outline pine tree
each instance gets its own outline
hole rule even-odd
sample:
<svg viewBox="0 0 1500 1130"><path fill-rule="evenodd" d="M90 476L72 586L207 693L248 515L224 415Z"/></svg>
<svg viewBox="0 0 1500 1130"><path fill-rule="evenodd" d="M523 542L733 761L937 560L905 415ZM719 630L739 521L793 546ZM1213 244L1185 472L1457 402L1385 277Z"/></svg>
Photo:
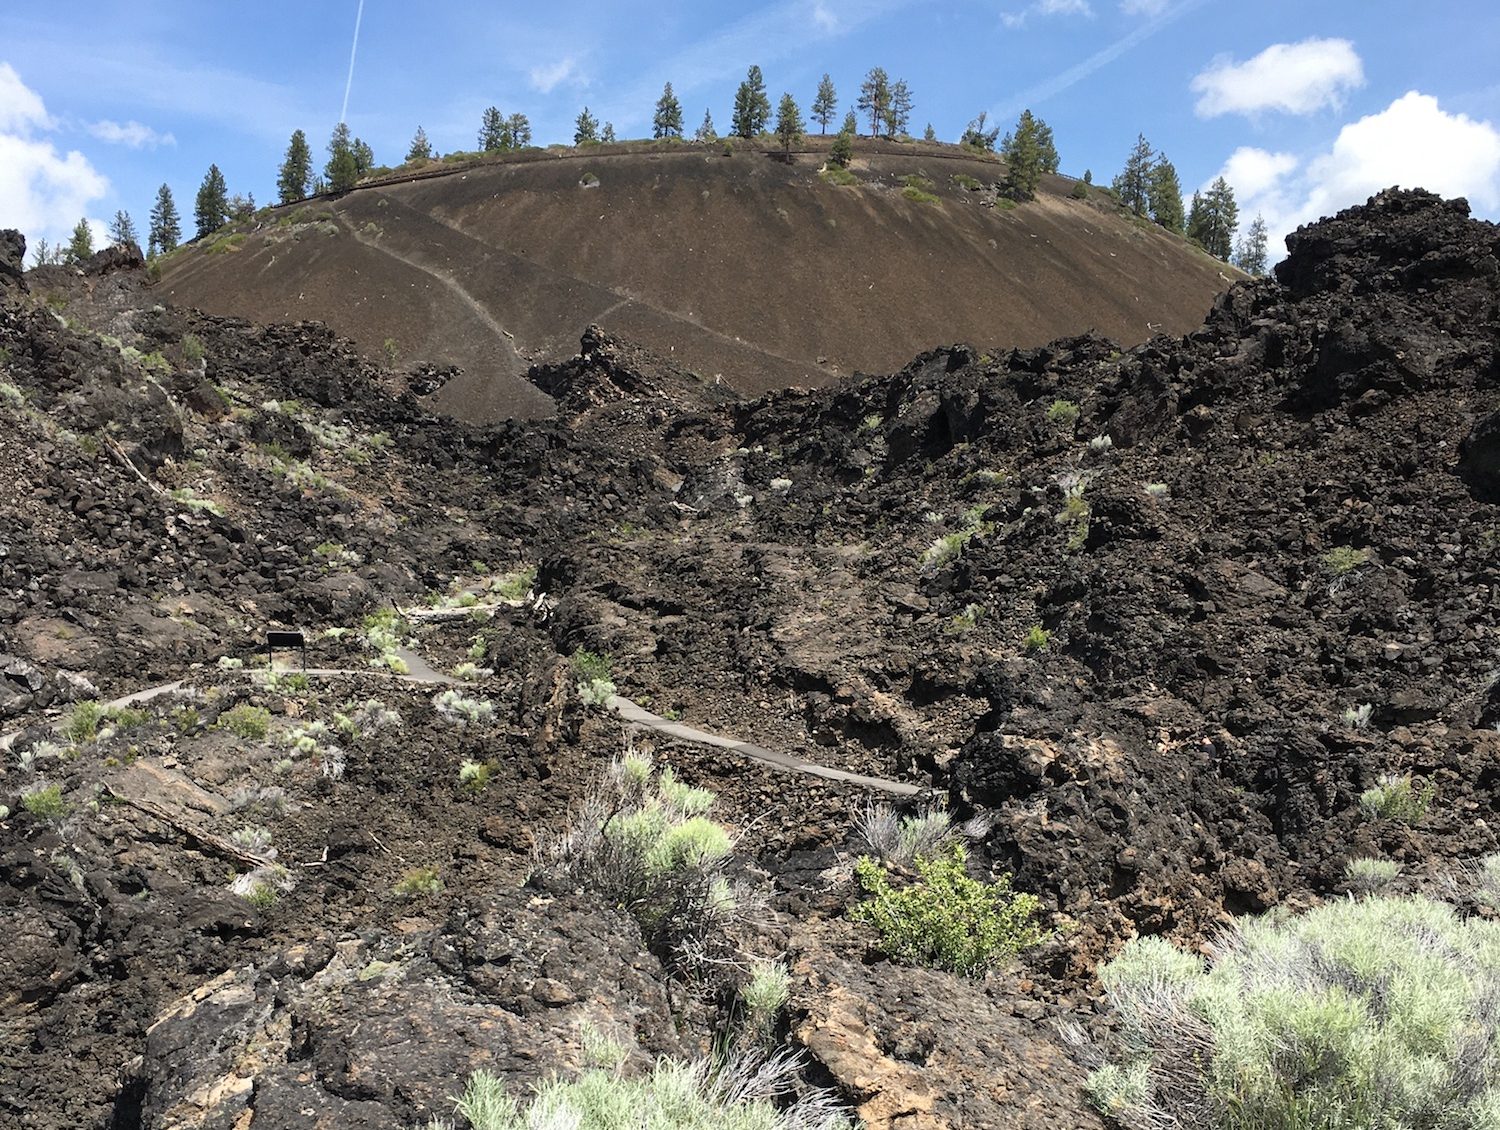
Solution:
<svg viewBox="0 0 1500 1130"><path fill-rule="evenodd" d="M1039 143L1039 124L1029 109L1023 110L1009 144L1003 153L1007 166L1004 188L1006 195L1018 201L1028 201L1035 197L1042 170L1042 155Z"/></svg>
<svg viewBox="0 0 1500 1130"><path fill-rule="evenodd" d="M717 140L717 135L710 111L706 109L703 121L695 132L695 140L702 143L711 143Z"/></svg>
<svg viewBox="0 0 1500 1130"><path fill-rule="evenodd" d="M1082 179L1083 183L1087 185L1093 185L1091 169L1085 169Z"/></svg>
<svg viewBox="0 0 1500 1130"><path fill-rule="evenodd" d="M1248 274L1259 277L1267 274L1268 248L1268 235L1266 225L1262 216L1258 214L1236 247L1235 264Z"/></svg>
<svg viewBox="0 0 1500 1130"><path fill-rule="evenodd" d="M599 122L585 106L575 120L575 131L573 141L575 146L596 142L598 137Z"/></svg>
<svg viewBox="0 0 1500 1130"><path fill-rule="evenodd" d="M616 132L612 122L605 122L600 133L599 141L606 144L615 143L617 140Z"/></svg>
<svg viewBox="0 0 1500 1130"><path fill-rule="evenodd" d="M851 138L858 135L859 128L857 119L853 110L849 110L846 114L841 127L841 131L849 134Z"/></svg>
<svg viewBox="0 0 1500 1130"><path fill-rule="evenodd" d="M481 126L478 136L478 147L481 152L494 152L505 148L505 122L500 110L492 105L483 112Z"/></svg>
<svg viewBox="0 0 1500 1130"><path fill-rule="evenodd" d="M419 126L411 142L405 160L408 164L420 161L432 160L433 150L424 129Z"/></svg>
<svg viewBox="0 0 1500 1130"><path fill-rule="evenodd" d="M790 161L790 152L793 145L801 141L804 133L805 125L800 109L790 93L784 93L779 101L774 132L782 144L784 159Z"/></svg>
<svg viewBox="0 0 1500 1130"><path fill-rule="evenodd" d="M1158 152L1151 168L1148 184L1148 199L1149 215L1154 222L1175 233L1182 234L1185 227L1181 186L1177 172L1164 153Z"/></svg>
<svg viewBox="0 0 1500 1130"><path fill-rule="evenodd" d="M934 142L938 139L933 125L929 122L924 129L923 140L929 142Z"/></svg>
<svg viewBox="0 0 1500 1130"><path fill-rule="evenodd" d="M1037 140L1041 172L1047 174L1056 174L1060 166L1060 161L1051 127L1040 118L1036 118Z"/></svg>
<svg viewBox="0 0 1500 1130"><path fill-rule="evenodd" d="M279 169L277 183L279 204L285 205L307 198L312 173L310 149L304 132L298 128L291 137L284 160Z"/></svg>
<svg viewBox="0 0 1500 1130"><path fill-rule="evenodd" d="M987 111L981 111L979 115L967 125L960 139L960 144L985 151L994 151L999 133L999 127L987 128Z"/></svg>
<svg viewBox="0 0 1500 1130"><path fill-rule="evenodd" d="M509 116L506 120L506 127L511 147L519 149L531 146L533 138L532 127L526 114L516 113Z"/></svg>
<svg viewBox="0 0 1500 1130"><path fill-rule="evenodd" d="M1206 194L1195 193L1187 225L1187 234L1212 255L1228 262L1233 250L1233 238L1238 222L1238 210L1231 188L1221 175L1212 183Z"/></svg>
<svg viewBox="0 0 1500 1130"><path fill-rule="evenodd" d="M1205 224L1204 211L1204 202L1201 192L1195 191L1192 196L1185 223L1185 235L1201 244L1201 233Z"/></svg>
<svg viewBox="0 0 1500 1130"><path fill-rule="evenodd" d="M886 117L891 98L891 90L888 75L883 68L875 67L868 72L860 88L860 94L856 104L859 110L867 114L870 120L872 138L879 138L882 125L886 123Z"/></svg>
<svg viewBox="0 0 1500 1130"><path fill-rule="evenodd" d="M372 148L361 139L355 138L351 147L355 159L356 171L361 178L372 171L376 163Z"/></svg>
<svg viewBox="0 0 1500 1130"><path fill-rule="evenodd" d="M325 167L324 174L328 191L335 193L347 192L354 187L359 178L359 170L347 124L341 122L335 128L328 144L329 159Z"/></svg>
<svg viewBox="0 0 1500 1130"><path fill-rule="evenodd" d="M770 118L770 104L761 70L758 65L751 65L746 78L737 89L732 120L732 132L737 136L748 139L756 136L764 130Z"/></svg>
<svg viewBox="0 0 1500 1130"><path fill-rule="evenodd" d="M112 246L120 246L139 245L139 237L132 218L126 210L117 210L114 217L109 226L109 235Z"/></svg>
<svg viewBox="0 0 1500 1130"><path fill-rule="evenodd" d="M46 239L42 238L38 240L32 251L32 268L54 265L57 260L57 250L50 245Z"/></svg>
<svg viewBox="0 0 1500 1130"><path fill-rule="evenodd" d="M169 186L164 183L159 187L155 203L151 211L148 235L148 253L153 256L170 252L176 249L181 239L180 219Z"/></svg>
<svg viewBox="0 0 1500 1130"><path fill-rule="evenodd" d="M1130 155L1122 172L1114 179L1113 187L1122 205L1143 216L1147 214L1149 203L1149 186L1154 153L1144 136L1139 134L1137 142Z"/></svg>
<svg viewBox="0 0 1500 1130"><path fill-rule="evenodd" d="M830 162L841 168L847 168L852 160L853 152L853 138L855 134L855 129L850 129L847 122L834 140L830 148Z"/></svg>
<svg viewBox="0 0 1500 1130"><path fill-rule="evenodd" d="M222 173L214 163L206 174L197 194L195 206L195 221L198 238L202 237L222 227L226 221L229 212L227 187Z"/></svg>
<svg viewBox="0 0 1500 1130"><path fill-rule="evenodd" d="M683 123L681 106L672 89L672 85L669 80L664 86L663 92L656 105L653 120L653 139L681 138L683 130Z"/></svg>
<svg viewBox="0 0 1500 1130"><path fill-rule="evenodd" d="M811 119L820 123L820 134L826 135L827 128L836 114L837 98L835 86L828 73L824 73L819 83L816 95L811 107Z"/></svg>
<svg viewBox="0 0 1500 1130"><path fill-rule="evenodd" d="M70 240L63 254L63 261L70 265L76 265L90 258L94 252L91 229L86 218L81 218L73 230Z"/></svg>
<svg viewBox="0 0 1500 1130"><path fill-rule="evenodd" d="M897 80L890 88L888 105L884 113L887 136L893 138L906 136L913 105L913 99L909 88L905 80Z"/></svg>

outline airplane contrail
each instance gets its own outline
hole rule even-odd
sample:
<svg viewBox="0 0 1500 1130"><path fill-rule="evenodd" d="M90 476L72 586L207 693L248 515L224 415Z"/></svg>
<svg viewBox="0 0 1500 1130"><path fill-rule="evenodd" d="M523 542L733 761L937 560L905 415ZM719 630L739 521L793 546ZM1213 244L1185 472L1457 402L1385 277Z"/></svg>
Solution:
<svg viewBox="0 0 1500 1130"><path fill-rule="evenodd" d="M354 73L356 55L364 5L364 0L359 0L348 74L340 119L341 124L345 122Z"/></svg>

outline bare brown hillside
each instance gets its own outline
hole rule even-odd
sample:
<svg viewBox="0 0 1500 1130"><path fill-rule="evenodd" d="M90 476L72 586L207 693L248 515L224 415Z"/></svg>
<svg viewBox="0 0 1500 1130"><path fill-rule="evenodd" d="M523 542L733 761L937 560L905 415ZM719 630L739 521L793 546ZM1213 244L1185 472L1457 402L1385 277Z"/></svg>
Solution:
<svg viewBox="0 0 1500 1130"><path fill-rule="evenodd" d="M819 386L856 370L889 371L920 349L957 339L1026 347L1091 329L1126 344L1193 328L1234 272L1172 235L1121 214L1101 191L1074 200L1071 179L1050 178L1037 202L1015 207L991 191L1004 167L951 147L862 144L853 168L859 183L840 187L820 178L822 141L787 164L749 148L624 146L527 154L527 158L432 170L436 175L370 185L347 195L278 210L170 259L161 286L169 301L262 321L322 319L374 356L393 352L401 364L457 365L465 372L436 396L439 407L472 420L547 414L552 405L522 377L531 362L571 356L580 330L591 322L632 338L707 378L750 394L785 386ZM913 200L906 179L931 197Z"/></svg>

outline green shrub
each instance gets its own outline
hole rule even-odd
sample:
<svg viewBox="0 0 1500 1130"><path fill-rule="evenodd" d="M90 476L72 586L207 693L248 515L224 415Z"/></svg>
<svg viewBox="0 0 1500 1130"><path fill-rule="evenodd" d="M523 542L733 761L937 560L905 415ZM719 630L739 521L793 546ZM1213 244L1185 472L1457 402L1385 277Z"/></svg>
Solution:
<svg viewBox="0 0 1500 1130"><path fill-rule="evenodd" d="M240 704L225 712L219 717L218 725L240 738L248 740L260 740L265 738L269 730L270 714L268 709L247 704Z"/></svg>
<svg viewBox="0 0 1500 1130"><path fill-rule="evenodd" d="M1121 1042L1111 1064L1090 1076L1089 1090L1097 1106L1127 1126L1190 1126L1221 1130L1339 1130L1494 1127L1500 1117L1500 1045L1496 1039L1494 1003L1500 990L1500 922L1460 918L1451 907L1427 899L1376 898L1334 900L1301 916L1274 915L1243 921L1219 946L1212 966L1155 938L1136 939L1099 976L1121 1021Z"/></svg>
<svg viewBox="0 0 1500 1130"><path fill-rule="evenodd" d="M442 892L444 885L436 866L409 868L392 887L393 894L401 898L413 898L425 895L434 895Z"/></svg>
<svg viewBox="0 0 1500 1130"><path fill-rule="evenodd" d="M1392 883L1400 874L1402 867L1397 861L1368 858L1355 858L1347 862L1345 870L1345 876L1352 890L1364 893L1375 893Z"/></svg>
<svg viewBox="0 0 1500 1130"><path fill-rule="evenodd" d="M474 793L481 793L487 788L492 776L494 767L488 763L483 763L470 760L466 760L461 763L458 774L458 779L461 787L467 791Z"/></svg>
<svg viewBox="0 0 1500 1130"><path fill-rule="evenodd" d="M62 795L62 791L60 785L51 785L33 789L21 795L21 804L26 811L37 818L55 822L60 820L67 814L68 806Z"/></svg>
<svg viewBox="0 0 1500 1130"><path fill-rule="evenodd" d="M991 884L970 878L965 871L966 849L956 842L937 855L916 860L918 881L904 888L892 888L888 870L871 857L862 857L856 865L856 878L867 898L851 911L852 918L872 924L880 934L882 947L891 957L921 965L933 966L972 976L1045 939L1036 919L1041 905L1034 895L1012 893L1008 874Z"/></svg>
<svg viewBox="0 0 1500 1130"><path fill-rule="evenodd" d="M1327 551L1322 558L1323 567L1333 576L1343 576L1368 563L1370 556L1368 549L1357 549L1346 546L1340 546Z"/></svg>
<svg viewBox="0 0 1500 1130"><path fill-rule="evenodd" d="M202 340L192 333L183 336L180 342L180 347L183 357L189 364L195 365L204 359L205 352Z"/></svg>
<svg viewBox="0 0 1500 1130"><path fill-rule="evenodd" d="M1070 400L1059 398L1054 400L1048 408L1046 414L1048 421L1061 426L1071 428L1076 422L1079 416L1078 406Z"/></svg>
<svg viewBox="0 0 1500 1130"><path fill-rule="evenodd" d="M788 968L779 962L757 961L752 967L750 976L739 992L744 1005L747 1023L751 1029L762 1036L770 1034L781 1011L788 1003L791 977Z"/></svg>
<svg viewBox="0 0 1500 1130"><path fill-rule="evenodd" d="M949 633L958 634L968 632L975 628L983 617L985 612L984 606L980 604L971 602L951 618L947 629Z"/></svg>
<svg viewBox="0 0 1500 1130"><path fill-rule="evenodd" d="M979 180L967 174L960 173L952 176L952 182L967 191L977 192L981 190L983 186Z"/></svg>
<svg viewBox="0 0 1500 1130"><path fill-rule="evenodd" d="M830 184L843 187L854 186L859 183L859 178L845 167L835 164L831 164L820 172L821 179Z"/></svg>
<svg viewBox="0 0 1500 1130"><path fill-rule="evenodd" d="M913 185L908 185L902 189L901 195L909 201L926 204L935 204L939 202L939 198L934 194Z"/></svg>
<svg viewBox="0 0 1500 1130"><path fill-rule="evenodd" d="M26 402L24 394L18 387L9 383L0 382L0 402L13 409L20 409L24 407Z"/></svg>
<svg viewBox="0 0 1500 1130"><path fill-rule="evenodd" d="M105 709L104 717L116 730L125 730L137 728L146 724L152 719L149 711L140 708L128 707L114 707Z"/></svg>
<svg viewBox="0 0 1500 1130"><path fill-rule="evenodd" d="M522 600L534 588L537 570L533 565L496 579L491 584L491 589L497 596L507 600Z"/></svg>
<svg viewBox="0 0 1500 1130"><path fill-rule="evenodd" d="M1055 518L1056 523L1069 527L1069 535L1066 545L1068 550L1075 551L1082 548L1086 542L1090 526L1091 507L1085 498L1082 485L1076 485L1066 491L1063 508Z"/></svg>
<svg viewBox="0 0 1500 1130"><path fill-rule="evenodd" d="M1075 199L1082 200L1087 199L1089 194L1088 186L1082 181L1077 181L1070 193L1070 196Z"/></svg>
<svg viewBox="0 0 1500 1130"><path fill-rule="evenodd" d="M1392 819L1414 826L1424 818L1435 794L1435 787L1429 782L1419 788L1415 786L1410 775L1385 774L1379 778L1376 785L1362 793L1359 801L1361 812L1369 819Z"/></svg>
<svg viewBox="0 0 1500 1130"><path fill-rule="evenodd" d="M581 649L570 656L570 665L576 677L576 687L581 700L588 706L602 706L615 694L617 689L612 677L609 660L591 651Z"/></svg>
<svg viewBox="0 0 1500 1130"><path fill-rule="evenodd" d="M634 915L652 951L681 965L689 973L714 972L731 948L725 930L738 906L724 871L732 846L726 829L706 817L716 798L711 792L682 785L668 769L657 775L650 757L630 752L609 767L601 787L592 790L561 833L540 840L535 865L539 873L565 877Z"/></svg>
<svg viewBox="0 0 1500 1130"><path fill-rule="evenodd" d="M1049 646L1051 638L1051 632L1045 629L1040 624L1034 624L1028 630L1023 640L1023 647L1029 652L1044 651Z"/></svg>
<svg viewBox="0 0 1500 1130"><path fill-rule="evenodd" d="M64 725L64 733L75 745L92 741L96 738L100 723L106 719L106 710L97 702L89 701L76 704Z"/></svg>

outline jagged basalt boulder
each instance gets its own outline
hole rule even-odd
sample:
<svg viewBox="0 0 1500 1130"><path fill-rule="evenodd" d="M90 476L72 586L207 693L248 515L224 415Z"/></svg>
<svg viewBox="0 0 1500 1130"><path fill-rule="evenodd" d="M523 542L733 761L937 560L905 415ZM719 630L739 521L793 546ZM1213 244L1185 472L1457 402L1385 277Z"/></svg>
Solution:
<svg viewBox="0 0 1500 1130"><path fill-rule="evenodd" d="M26 242L22 233L13 229L2 229L0 233L0 294L4 294L7 290L22 291L27 289L24 277L24 260L26 249Z"/></svg>

